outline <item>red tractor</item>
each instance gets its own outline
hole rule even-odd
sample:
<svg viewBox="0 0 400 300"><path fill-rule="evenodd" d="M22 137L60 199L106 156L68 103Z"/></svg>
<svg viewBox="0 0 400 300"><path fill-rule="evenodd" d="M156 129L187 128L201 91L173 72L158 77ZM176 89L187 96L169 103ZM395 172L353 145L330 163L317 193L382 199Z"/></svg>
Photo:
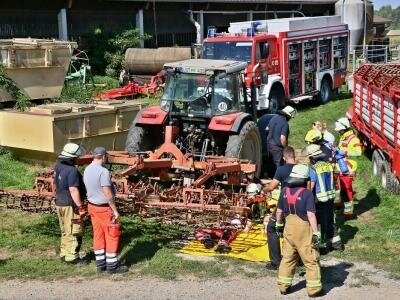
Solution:
<svg viewBox="0 0 400 300"><path fill-rule="evenodd" d="M191 156L197 160L201 161L211 156L221 156L246 159L258 166L257 174L259 174L262 159L260 134L255 121L257 112L255 98L249 100L244 79L244 74L247 64L246 62L201 59L194 59L164 64L166 83L160 105L147 107L138 113L130 128L125 147L131 156L142 152L156 149L166 142L172 143L185 155Z"/></svg>

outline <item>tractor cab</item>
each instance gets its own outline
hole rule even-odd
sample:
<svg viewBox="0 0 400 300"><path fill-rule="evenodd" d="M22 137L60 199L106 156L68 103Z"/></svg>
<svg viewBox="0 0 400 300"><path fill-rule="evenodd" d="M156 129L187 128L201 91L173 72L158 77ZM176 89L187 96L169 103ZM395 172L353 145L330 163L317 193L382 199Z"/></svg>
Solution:
<svg viewBox="0 0 400 300"><path fill-rule="evenodd" d="M225 115L243 111L242 106L246 104L243 80L243 73L247 64L243 62L231 61L207 60L199 59L197 60L189 60L163 65L167 75L166 86L161 100L161 109L169 113L171 117L182 117L186 116L191 117L197 117L209 119L214 116Z"/></svg>

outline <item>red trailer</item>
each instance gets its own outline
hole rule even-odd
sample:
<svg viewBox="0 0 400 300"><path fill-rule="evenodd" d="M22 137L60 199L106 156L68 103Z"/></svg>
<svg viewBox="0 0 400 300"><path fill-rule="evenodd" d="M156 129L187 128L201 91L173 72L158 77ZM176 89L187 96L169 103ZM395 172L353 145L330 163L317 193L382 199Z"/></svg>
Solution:
<svg viewBox="0 0 400 300"><path fill-rule="evenodd" d="M400 192L400 185L399 183L400 171L400 64L365 64L358 69L354 75L354 89L353 104L349 112L353 125L359 132L360 138L366 146L372 153L372 167L373 175L378 177L383 187L388 190L394 193Z"/></svg>

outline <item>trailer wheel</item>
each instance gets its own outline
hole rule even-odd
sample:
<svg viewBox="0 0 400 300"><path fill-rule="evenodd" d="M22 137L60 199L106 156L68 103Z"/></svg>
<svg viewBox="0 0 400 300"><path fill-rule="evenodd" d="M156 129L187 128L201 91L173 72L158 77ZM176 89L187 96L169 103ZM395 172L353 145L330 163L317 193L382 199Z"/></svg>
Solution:
<svg viewBox="0 0 400 300"><path fill-rule="evenodd" d="M375 150L372 155L372 172L373 176L378 177L380 176L380 173L382 168L383 160L378 151Z"/></svg>
<svg viewBox="0 0 400 300"><path fill-rule="evenodd" d="M153 150L161 144L160 136L161 138L160 130L155 130L157 126L153 126L154 128L149 126L145 127L139 126L133 123L130 128L127 136L126 145L126 150L130 155L134 155L136 151L137 152L149 151Z"/></svg>
<svg viewBox="0 0 400 300"><path fill-rule="evenodd" d="M245 123L238 134L230 135L227 144L225 152L225 156L229 157L247 159L256 164L257 166L256 176L260 175L262 159L262 148L261 139L256 123L251 121Z"/></svg>
<svg viewBox="0 0 400 300"><path fill-rule="evenodd" d="M380 182L382 187L391 193L397 194L399 191L400 184L396 176L391 172L390 167L387 161L383 160L382 162L381 175L380 179L381 178Z"/></svg>
<svg viewBox="0 0 400 300"><path fill-rule="evenodd" d="M319 95L318 97L320 105L321 104L323 104L328 103L332 96L332 89L330 81L326 78L324 78L321 83L321 85Z"/></svg>

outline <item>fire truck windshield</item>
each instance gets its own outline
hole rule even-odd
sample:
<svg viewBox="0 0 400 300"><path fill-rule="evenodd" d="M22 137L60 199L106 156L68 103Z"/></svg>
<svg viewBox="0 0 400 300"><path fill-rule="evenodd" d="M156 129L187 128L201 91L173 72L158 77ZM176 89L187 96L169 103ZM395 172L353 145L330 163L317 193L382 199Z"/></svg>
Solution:
<svg viewBox="0 0 400 300"><path fill-rule="evenodd" d="M245 42L233 41L231 42L205 42L203 45L202 54L202 58L206 59L229 60L251 62L251 56L252 42Z"/></svg>

